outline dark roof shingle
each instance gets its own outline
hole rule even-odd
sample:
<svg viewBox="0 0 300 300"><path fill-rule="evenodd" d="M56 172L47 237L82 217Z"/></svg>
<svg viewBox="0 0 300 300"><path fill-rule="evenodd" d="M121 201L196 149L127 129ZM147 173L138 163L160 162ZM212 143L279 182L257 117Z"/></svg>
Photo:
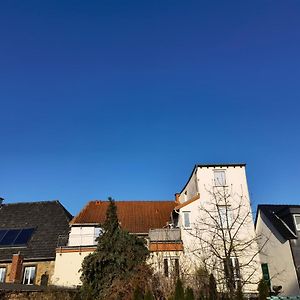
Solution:
<svg viewBox="0 0 300 300"><path fill-rule="evenodd" d="M18 229L31 227L35 229L26 247L0 247L0 261L11 260L13 254L20 252L25 260L29 260L46 258L51 259L55 259L55 251L59 234L60 235L67 235L69 231L69 222L73 216L61 205L59 201L43 201L39 202L30 202L6 204L2 204L0 208L0 229Z"/></svg>
<svg viewBox="0 0 300 300"><path fill-rule="evenodd" d="M300 213L300 205L271 205L268 204L264 205L258 205L257 215L256 216L255 225L256 225L258 214L260 210L281 235L281 236L287 240L297 238L297 235L292 215L295 213Z"/></svg>

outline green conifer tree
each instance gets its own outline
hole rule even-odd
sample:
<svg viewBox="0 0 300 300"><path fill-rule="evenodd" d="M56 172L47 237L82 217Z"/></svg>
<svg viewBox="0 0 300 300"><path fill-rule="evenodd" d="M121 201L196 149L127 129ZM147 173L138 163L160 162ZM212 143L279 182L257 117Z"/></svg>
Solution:
<svg viewBox="0 0 300 300"><path fill-rule="evenodd" d="M185 291L185 298L183 299L188 300L195 300L193 289L191 287L187 287L187 289Z"/></svg>
<svg viewBox="0 0 300 300"><path fill-rule="evenodd" d="M131 277L136 276L137 271L141 265L144 265L149 253L145 245L145 241L125 231L120 228L117 213L117 208L113 199L109 198L109 205L106 214L106 220L102 226L102 233L97 240L98 242L96 251L86 257L85 258L82 264L82 272L81 279L83 283L82 288L83 297L94 299L109 299L111 290L114 286L117 291L117 285L122 287L122 282L130 281Z"/></svg>
<svg viewBox="0 0 300 300"><path fill-rule="evenodd" d="M175 300L184 300L184 290L183 286L182 281L178 278L176 282L175 292L174 299Z"/></svg>

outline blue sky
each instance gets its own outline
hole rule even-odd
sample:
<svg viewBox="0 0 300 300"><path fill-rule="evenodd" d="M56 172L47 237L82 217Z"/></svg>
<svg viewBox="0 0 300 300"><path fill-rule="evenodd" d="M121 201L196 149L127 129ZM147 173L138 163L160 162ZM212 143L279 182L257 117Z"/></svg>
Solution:
<svg viewBox="0 0 300 300"><path fill-rule="evenodd" d="M21 1L13 0L0 2L0 92L1 114L0 123L1 153L0 194L6 202L31 201L59 199L74 215L90 200L108 198L140 200L172 199L185 183L195 163L234 162L246 162L250 192L254 203L300 203L299 171L300 167L299 115L300 111L300 4L298 0L278 1L274 0L234 1L123 1L113 0L91 1Z"/></svg>

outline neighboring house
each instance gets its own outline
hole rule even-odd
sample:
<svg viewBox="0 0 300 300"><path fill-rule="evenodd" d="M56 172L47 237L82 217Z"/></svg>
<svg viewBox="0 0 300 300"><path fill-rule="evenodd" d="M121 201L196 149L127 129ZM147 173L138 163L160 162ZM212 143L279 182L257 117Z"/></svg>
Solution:
<svg viewBox="0 0 300 300"><path fill-rule="evenodd" d="M41 202L2 204L0 206L0 283L20 283L30 285L34 284L41 285L46 285L51 282L51 276L53 275L55 258L55 250L57 246L58 236L68 234L69 228L69 223L72 217L59 201L45 201Z"/></svg>
<svg viewBox="0 0 300 300"><path fill-rule="evenodd" d="M300 295L299 283L300 273L300 244L299 240L300 232L300 205L259 205L258 208L256 218L256 234L261 237L260 241L261 245L265 245L260 256L264 278L269 281L271 289L277 286L282 286L282 291L281 295L291 296Z"/></svg>
<svg viewBox="0 0 300 300"><path fill-rule="evenodd" d="M179 229L169 229L172 211L177 204L173 201L116 201L117 211L118 217L121 227L131 233L147 239L152 261L156 264L158 257L163 259L163 264L159 267L164 268L165 275L169 276L173 269L174 262L174 268L178 269L179 257L183 249ZM71 229L68 237L61 237L62 243L56 250L56 257L55 270L53 278L54 284L61 286L76 286L81 284L79 271L84 257L96 250L96 239L101 232L100 224L104 223L106 216L106 212L109 202L107 201L90 201L83 209L70 223Z"/></svg>
<svg viewBox="0 0 300 300"><path fill-rule="evenodd" d="M197 164L194 168L187 182L180 193L176 194L178 205L173 215L175 226L181 227L181 236L185 251L185 263L191 271L203 266L213 272L219 283L226 289L229 283L227 274L232 274L234 289L241 283L245 293L257 293L257 284L262 275L260 270L259 257L256 253L260 250L257 245L246 176L246 164ZM225 252L223 244L226 240L226 252L233 251L225 260Z"/></svg>

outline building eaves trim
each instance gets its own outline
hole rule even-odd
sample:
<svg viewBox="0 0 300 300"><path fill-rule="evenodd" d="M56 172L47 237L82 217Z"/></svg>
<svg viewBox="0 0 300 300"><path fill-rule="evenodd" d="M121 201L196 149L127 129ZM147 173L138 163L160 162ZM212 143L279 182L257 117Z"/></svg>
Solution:
<svg viewBox="0 0 300 300"><path fill-rule="evenodd" d="M196 166L201 168L206 167L206 168L213 167L245 167L246 165L246 163L221 163L217 164L197 164Z"/></svg>

